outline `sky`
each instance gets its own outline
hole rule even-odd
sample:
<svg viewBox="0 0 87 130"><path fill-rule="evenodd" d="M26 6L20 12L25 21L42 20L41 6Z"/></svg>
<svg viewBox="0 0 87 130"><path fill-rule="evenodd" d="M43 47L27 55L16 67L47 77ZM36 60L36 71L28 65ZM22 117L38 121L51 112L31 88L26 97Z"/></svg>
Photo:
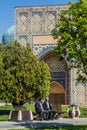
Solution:
<svg viewBox="0 0 87 130"><path fill-rule="evenodd" d="M2 36L7 29L13 25L14 25L14 8L17 6L31 6L46 5L53 5L64 4L68 4L70 0L0 0L0 42L2 42ZM77 2L77 0L72 0L73 2Z"/></svg>

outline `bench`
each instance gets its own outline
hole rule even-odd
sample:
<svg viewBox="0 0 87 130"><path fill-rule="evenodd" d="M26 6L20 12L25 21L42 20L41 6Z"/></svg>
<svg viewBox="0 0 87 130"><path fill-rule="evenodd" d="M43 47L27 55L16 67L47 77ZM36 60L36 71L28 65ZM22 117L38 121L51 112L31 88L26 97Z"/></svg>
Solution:
<svg viewBox="0 0 87 130"><path fill-rule="evenodd" d="M61 105L52 105L52 109L57 112L56 115L55 119L57 119L62 118L62 114L67 113L66 111L62 111ZM39 114L37 112L36 106L35 104L36 117L37 118L33 118L36 120L40 120ZM46 120L49 118L45 117L45 121Z"/></svg>
<svg viewBox="0 0 87 130"><path fill-rule="evenodd" d="M67 113L66 111L62 111L61 105L52 105L53 110L55 110L56 111L58 115L57 115L56 119L62 118L62 114Z"/></svg>

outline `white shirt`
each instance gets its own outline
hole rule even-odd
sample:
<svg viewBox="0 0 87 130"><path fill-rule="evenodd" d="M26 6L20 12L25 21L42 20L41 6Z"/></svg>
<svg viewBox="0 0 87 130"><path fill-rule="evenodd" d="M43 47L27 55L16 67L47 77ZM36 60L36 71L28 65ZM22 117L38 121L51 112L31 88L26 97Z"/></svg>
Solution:
<svg viewBox="0 0 87 130"><path fill-rule="evenodd" d="M49 109L50 108L49 103L47 100L46 104L47 102L47 108Z"/></svg>

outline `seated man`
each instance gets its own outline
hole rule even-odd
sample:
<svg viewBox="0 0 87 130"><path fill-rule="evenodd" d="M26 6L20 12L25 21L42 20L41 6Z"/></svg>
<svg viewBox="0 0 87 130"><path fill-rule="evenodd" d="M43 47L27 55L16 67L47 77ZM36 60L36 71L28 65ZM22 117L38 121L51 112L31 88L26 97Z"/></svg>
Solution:
<svg viewBox="0 0 87 130"><path fill-rule="evenodd" d="M49 119L53 119L55 114L56 114L56 111L52 110L52 107L49 101L49 97L47 96L44 103L43 102L43 106L44 110L45 110L49 112Z"/></svg>
<svg viewBox="0 0 87 130"><path fill-rule="evenodd" d="M40 120L47 119L45 117L47 116L48 112L44 110L43 106L43 102L44 102L43 98L40 98L38 102L36 102L35 107L37 113L39 114Z"/></svg>

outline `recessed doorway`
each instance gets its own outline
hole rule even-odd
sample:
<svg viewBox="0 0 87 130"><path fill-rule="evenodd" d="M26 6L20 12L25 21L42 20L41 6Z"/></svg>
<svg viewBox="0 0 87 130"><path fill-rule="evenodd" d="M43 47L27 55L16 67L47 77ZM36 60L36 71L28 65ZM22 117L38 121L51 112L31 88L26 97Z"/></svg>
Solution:
<svg viewBox="0 0 87 130"><path fill-rule="evenodd" d="M65 104L66 103L65 96L65 91L64 87L60 84L54 81L54 82L51 83L50 92L50 96L49 96L51 104L54 105L58 106L57 105Z"/></svg>

